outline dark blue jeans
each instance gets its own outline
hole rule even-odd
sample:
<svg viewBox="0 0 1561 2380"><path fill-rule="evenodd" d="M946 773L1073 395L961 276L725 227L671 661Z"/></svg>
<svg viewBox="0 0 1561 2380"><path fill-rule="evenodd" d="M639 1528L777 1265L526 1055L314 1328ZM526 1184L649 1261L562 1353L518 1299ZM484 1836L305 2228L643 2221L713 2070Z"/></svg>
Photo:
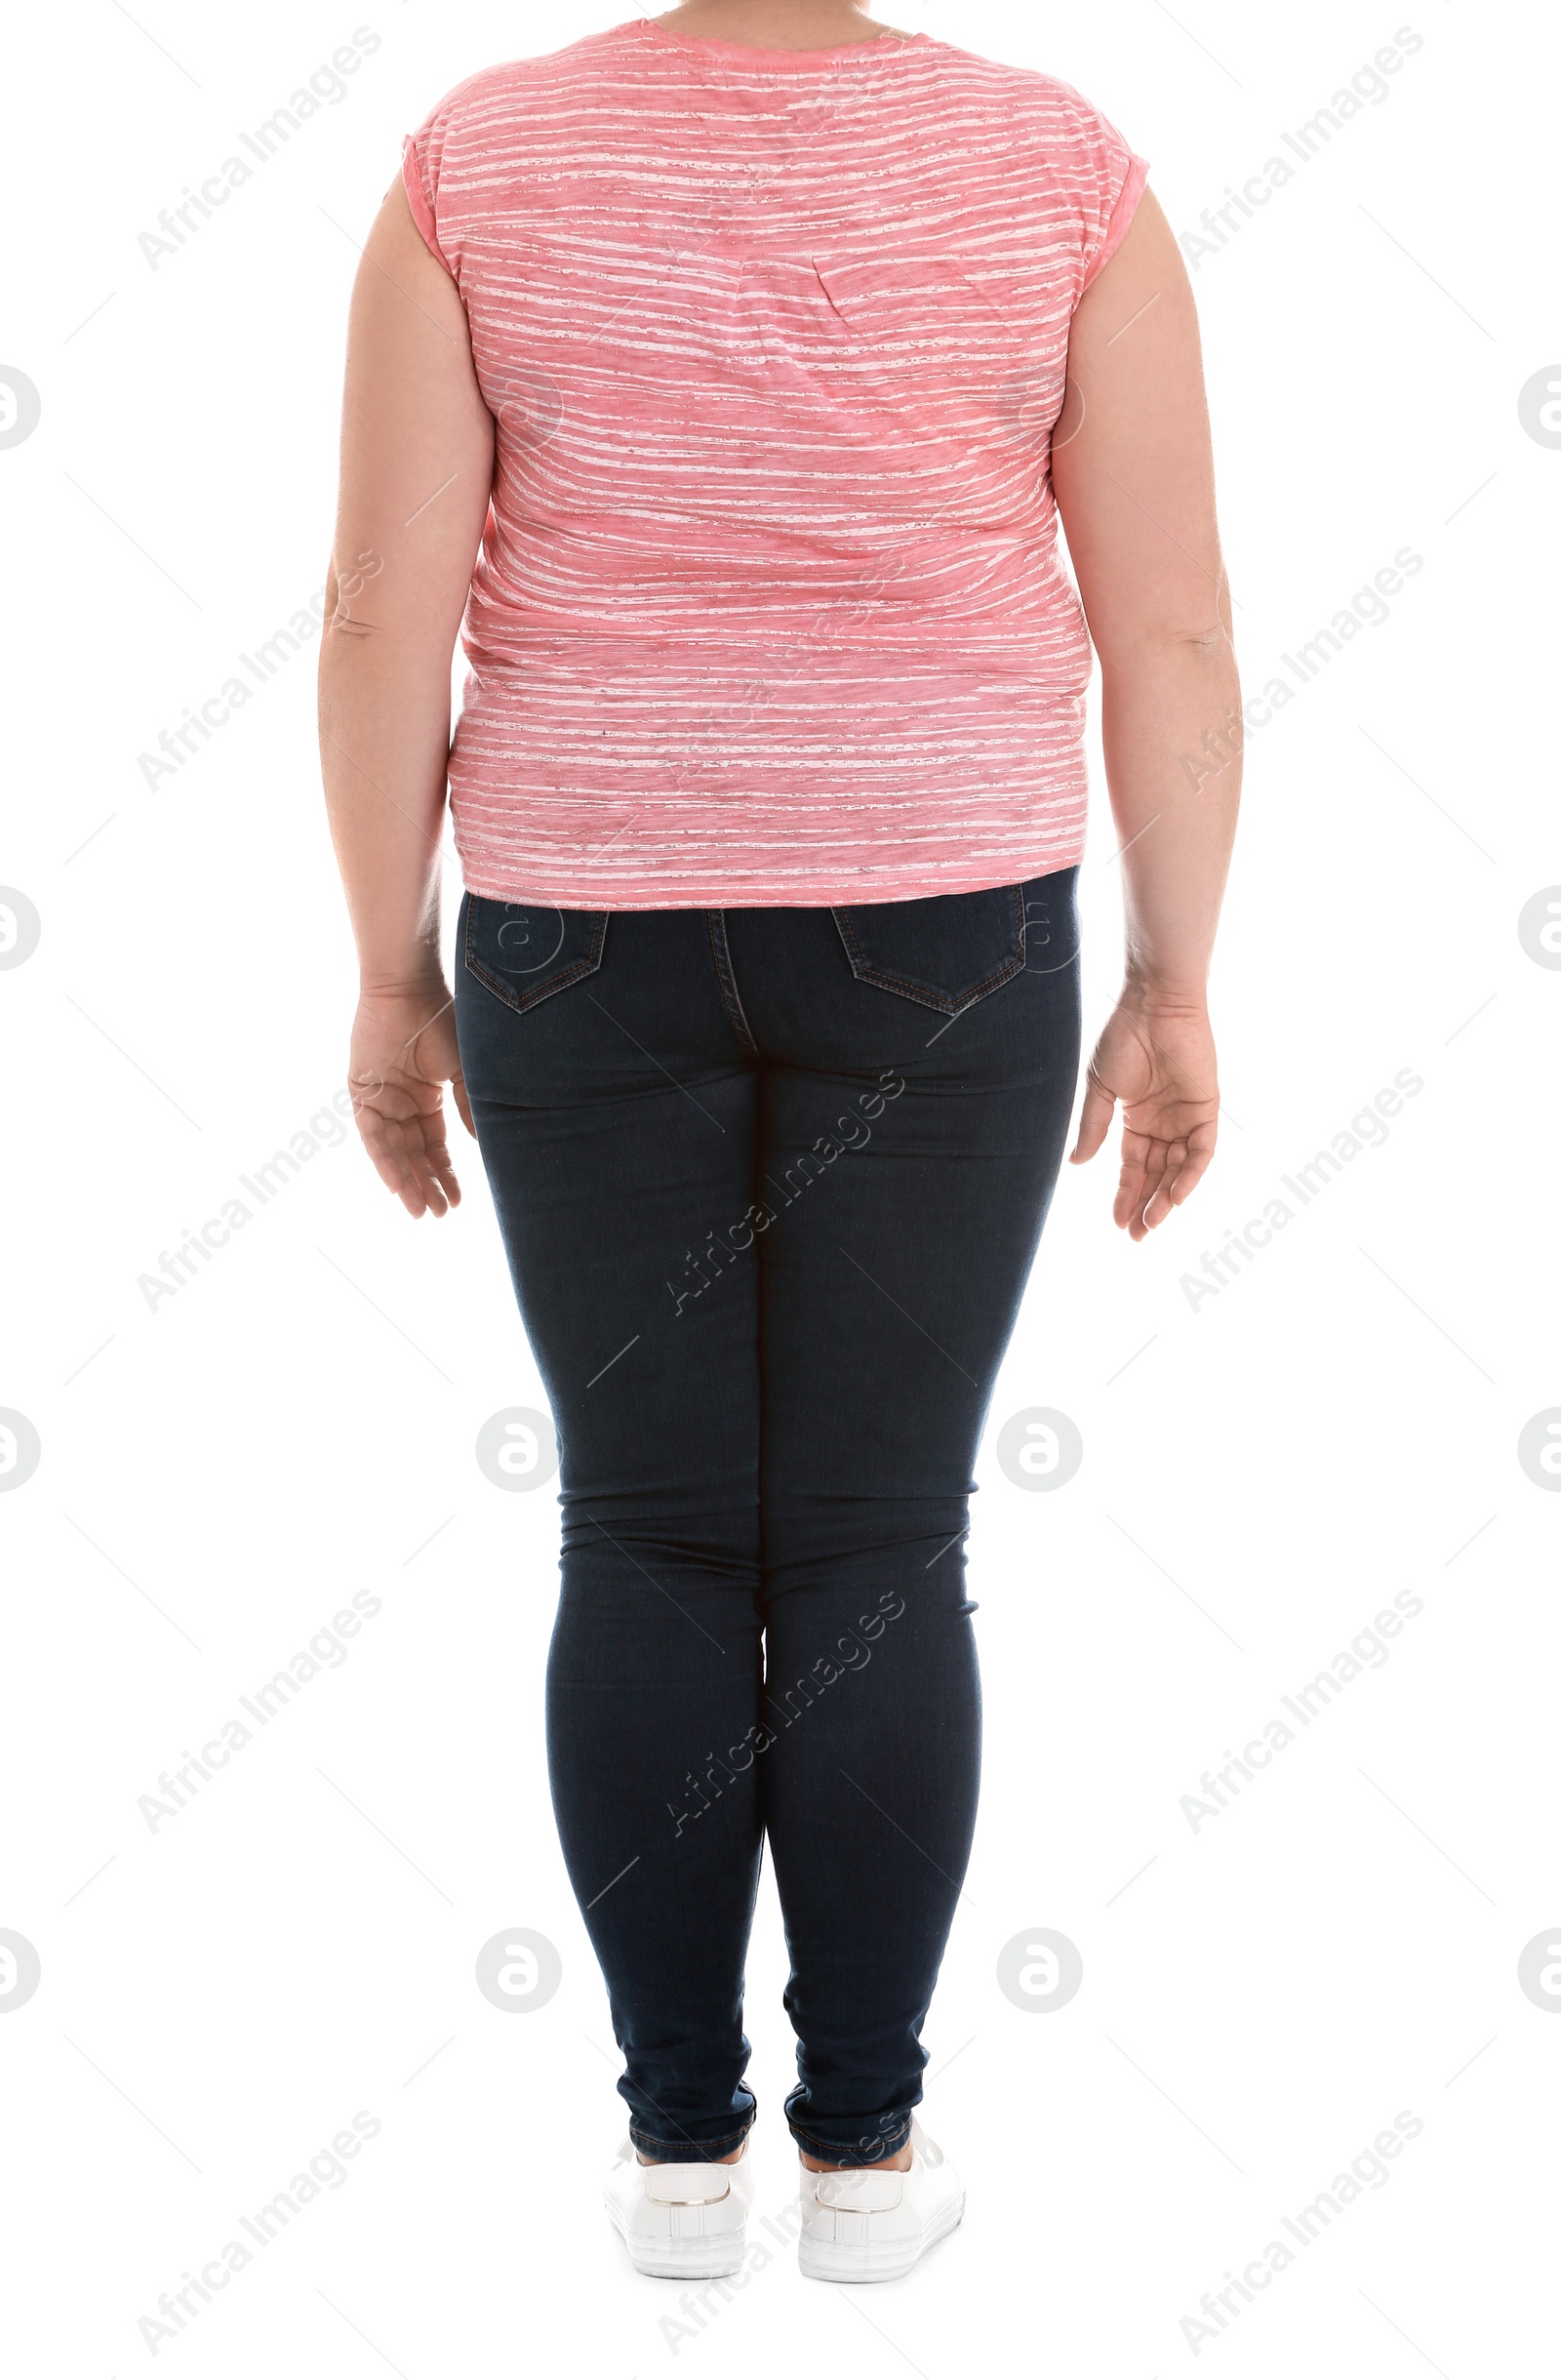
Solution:
<svg viewBox="0 0 1561 2380"><path fill-rule="evenodd" d="M738 2146L753 2118L742 2012L745 1952L766 1835L785 1922L799 2078L784 2107L797 2141L831 2162L873 2162L904 2144L926 2059L920 2039L970 1850L979 1784L981 1695L963 1555L975 1451L1062 1156L1080 1055L1074 870L1008 888L859 908L585 913L467 896L460 911L457 1009L462 1063L525 1326L545 1383L560 1444L563 1587L546 1677L549 1770L564 1857L609 1989L634 2142L650 2157L708 2160Z"/></svg>

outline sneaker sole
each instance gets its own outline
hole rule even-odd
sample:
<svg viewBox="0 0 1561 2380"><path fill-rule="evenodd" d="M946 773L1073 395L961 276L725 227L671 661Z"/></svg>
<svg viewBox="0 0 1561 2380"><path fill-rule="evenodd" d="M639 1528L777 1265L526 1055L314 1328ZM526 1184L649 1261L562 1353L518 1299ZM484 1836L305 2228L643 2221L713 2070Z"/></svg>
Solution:
<svg viewBox="0 0 1561 2380"><path fill-rule="evenodd" d="M608 2201L607 2210L617 2232L622 2239L637 2272L646 2277L675 2279L711 2279L728 2277L740 2271L745 2247L745 2228L712 2237L697 2237L652 2240L632 2238L615 2205Z"/></svg>
<svg viewBox="0 0 1561 2380"><path fill-rule="evenodd" d="M901 2278L934 2245L960 2225L966 2206L963 2191L931 2228L917 2239L887 2241L876 2248L870 2241L861 2245L821 2241L804 2235L799 2241L799 2266L803 2277L840 2282L876 2282Z"/></svg>

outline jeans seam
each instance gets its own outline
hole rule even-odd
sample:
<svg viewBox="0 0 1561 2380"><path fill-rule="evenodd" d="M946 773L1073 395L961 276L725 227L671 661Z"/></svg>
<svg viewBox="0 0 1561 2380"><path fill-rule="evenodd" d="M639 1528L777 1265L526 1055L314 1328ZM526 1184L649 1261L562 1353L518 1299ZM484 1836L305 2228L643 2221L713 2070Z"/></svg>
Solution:
<svg viewBox="0 0 1561 2380"><path fill-rule="evenodd" d="M707 909L705 913L709 940L723 1001L729 1018L747 1051L753 1055L758 1055L758 1045L744 1013L736 980L727 935L724 909Z"/></svg>

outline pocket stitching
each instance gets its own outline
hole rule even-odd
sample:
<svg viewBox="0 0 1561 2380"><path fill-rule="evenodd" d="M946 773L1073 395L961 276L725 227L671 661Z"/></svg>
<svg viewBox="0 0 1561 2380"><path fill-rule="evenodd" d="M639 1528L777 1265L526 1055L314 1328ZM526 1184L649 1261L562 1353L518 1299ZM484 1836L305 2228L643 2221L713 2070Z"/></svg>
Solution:
<svg viewBox="0 0 1561 2380"><path fill-rule="evenodd" d="M956 996L871 966L856 938L848 908L831 908L854 977L949 1016L956 1016L1024 970L1022 889L1016 884L1008 889L1017 948L1013 955L987 977L962 996Z"/></svg>
<svg viewBox="0 0 1561 2380"><path fill-rule="evenodd" d="M469 896L465 931L464 966L485 988L518 1013L524 1013L555 993L571 986L600 968L610 911L593 912L592 943L586 954L523 996L490 971L474 953L477 902L490 896Z"/></svg>

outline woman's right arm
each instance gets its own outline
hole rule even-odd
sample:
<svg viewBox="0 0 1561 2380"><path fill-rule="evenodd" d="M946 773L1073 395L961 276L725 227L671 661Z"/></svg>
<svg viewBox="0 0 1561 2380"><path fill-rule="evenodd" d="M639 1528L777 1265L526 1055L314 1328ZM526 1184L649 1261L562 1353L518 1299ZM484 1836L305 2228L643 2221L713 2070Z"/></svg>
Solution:
<svg viewBox="0 0 1561 2380"><path fill-rule="evenodd" d="M361 982L348 1071L360 1133L381 1178L413 1214L441 1213L460 1196L446 1143L441 1085L449 1080L464 1121L471 1128L439 945L441 845L450 737L452 657L488 511L495 426L478 388L464 308L454 281L419 234L399 177L370 231L352 296L345 375L340 496L319 667L319 721L322 767L331 829L357 947Z"/></svg>

